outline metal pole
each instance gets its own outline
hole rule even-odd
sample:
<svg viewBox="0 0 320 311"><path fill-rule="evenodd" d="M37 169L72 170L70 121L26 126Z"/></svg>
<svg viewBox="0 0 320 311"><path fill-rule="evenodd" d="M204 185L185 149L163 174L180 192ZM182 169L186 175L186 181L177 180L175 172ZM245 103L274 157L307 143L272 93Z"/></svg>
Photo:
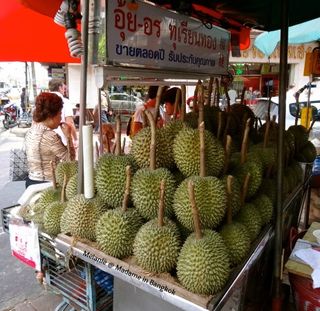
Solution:
<svg viewBox="0 0 320 311"><path fill-rule="evenodd" d="M81 28L83 47L83 54L81 57L81 70L80 93L80 106L79 129L79 140L78 163L78 194L84 193L84 180L83 176L84 172L83 163L83 141L82 128L86 123L86 107L87 85L87 78L88 56L88 30L89 4L89 0L82 0L82 21Z"/></svg>
<svg viewBox="0 0 320 311"><path fill-rule="evenodd" d="M282 267L282 237L283 209L283 197L282 199L283 188L284 154L284 145L283 147L284 140L286 109L286 93L288 76L287 65L288 39L288 20L289 0L281 0L281 29L280 52L280 79L279 94L279 122L278 145L277 165L278 169L277 176L277 194L276 203L275 236L274 270L273 293L272 311L281 310L281 287L282 279L281 281Z"/></svg>

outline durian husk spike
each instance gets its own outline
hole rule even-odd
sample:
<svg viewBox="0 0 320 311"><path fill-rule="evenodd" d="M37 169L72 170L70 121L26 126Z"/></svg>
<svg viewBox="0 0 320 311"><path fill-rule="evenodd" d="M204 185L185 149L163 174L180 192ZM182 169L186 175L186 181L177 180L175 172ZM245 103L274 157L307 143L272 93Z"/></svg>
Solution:
<svg viewBox="0 0 320 311"><path fill-rule="evenodd" d="M198 209L196 203L194 189L194 183L190 180L188 183L188 189L189 199L191 204L193 221L194 223L194 228L196 239L199 240L202 238L201 226L200 221Z"/></svg>
<svg viewBox="0 0 320 311"><path fill-rule="evenodd" d="M244 206L246 196L248 191L248 187L251 175L250 173L246 173L248 174L246 175L242 186L241 199L241 205Z"/></svg>
<svg viewBox="0 0 320 311"><path fill-rule="evenodd" d="M161 180L160 187L160 198L159 203L158 220L158 226L161 227L164 225L164 198L165 184L165 180Z"/></svg>
<svg viewBox="0 0 320 311"><path fill-rule="evenodd" d="M154 119L156 124L159 116L160 102L161 104L162 95L164 90L164 86L159 86L157 91L155 107L155 112ZM150 121L148 117L149 123Z"/></svg>
<svg viewBox="0 0 320 311"><path fill-rule="evenodd" d="M246 124L243 137L241 148L241 158L240 162L241 164L245 163L247 155L248 143L250 127L250 118L248 118L246 122Z"/></svg>
<svg viewBox="0 0 320 311"><path fill-rule="evenodd" d="M145 112L150 124L151 130L151 134L150 153L150 168L151 170L155 170L156 168L156 130L155 121L151 112L147 110Z"/></svg>
<svg viewBox="0 0 320 311"><path fill-rule="evenodd" d="M128 207L130 191L131 179L131 168L128 164L128 166L126 166L126 180L125 191L123 200L122 204L122 208L123 212L127 212L126 211Z"/></svg>
<svg viewBox="0 0 320 311"><path fill-rule="evenodd" d="M225 154L224 169L224 173L225 175L227 171L228 171L230 159L231 151L231 147L232 139L230 135L227 135L226 143L225 148Z"/></svg>
<svg viewBox="0 0 320 311"><path fill-rule="evenodd" d="M52 176L52 181L53 189L56 190L57 188L57 184L55 174L55 169L53 161L50 161L50 164Z"/></svg>
<svg viewBox="0 0 320 311"><path fill-rule="evenodd" d="M266 124L266 128L264 133L264 137L263 148L264 149L267 147L268 143L270 128L270 120L267 119Z"/></svg>
<svg viewBox="0 0 320 311"><path fill-rule="evenodd" d="M124 137L123 140L122 148L121 149L121 153L124 154L125 152L126 141L126 137Z"/></svg>
<svg viewBox="0 0 320 311"><path fill-rule="evenodd" d="M211 97L213 88L213 84L214 78L212 77L210 77L208 85L208 96L206 101L206 105L211 106Z"/></svg>
<svg viewBox="0 0 320 311"><path fill-rule="evenodd" d="M232 222L232 208L231 204L232 188L233 183L234 179L235 178L231 175L228 175L227 178L227 224L231 224Z"/></svg>
<svg viewBox="0 0 320 311"><path fill-rule="evenodd" d="M183 123L184 122L186 110L186 85L182 84L184 85L181 85L181 104L180 119Z"/></svg>
<svg viewBox="0 0 320 311"><path fill-rule="evenodd" d="M200 177L204 177L206 176L206 172L205 155L205 141L204 122L200 122L202 123L199 126L199 130L200 148Z"/></svg>
<svg viewBox="0 0 320 311"><path fill-rule="evenodd" d="M121 156L121 119L119 114L117 115L116 116L116 133L115 150L115 155L119 156L120 154Z"/></svg>
<svg viewBox="0 0 320 311"><path fill-rule="evenodd" d="M63 185L62 184L61 195L61 202L64 203L65 201L65 192L67 184L67 176L68 175L64 174Z"/></svg>
<svg viewBox="0 0 320 311"><path fill-rule="evenodd" d="M176 120L177 118L177 116L179 112L179 107L181 107L181 90L179 89L178 88L176 94L175 98L174 107L173 116L173 120Z"/></svg>
<svg viewBox="0 0 320 311"><path fill-rule="evenodd" d="M204 88L202 84L201 83L198 87L197 99L198 103L199 117L198 121L198 125L200 125L200 123L204 121Z"/></svg>

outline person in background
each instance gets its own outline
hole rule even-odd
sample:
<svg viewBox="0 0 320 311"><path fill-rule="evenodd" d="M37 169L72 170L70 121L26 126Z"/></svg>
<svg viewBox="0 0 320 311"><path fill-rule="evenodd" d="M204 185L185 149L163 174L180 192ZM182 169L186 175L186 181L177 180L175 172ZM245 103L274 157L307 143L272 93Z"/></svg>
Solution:
<svg viewBox="0 0 320 311"><path fill-rule="evenodd" d="M49 91L59 96L63 101L62 118L62 122L67 123L71 128L71 135L73 139L73 143L76 148L77 144L77 136L73 115L73 106L69 99L65 97L67 87L63 80L55 78L49 81ZM57 127L56 132L61 136L63 144L67 145L67 140L63 133L61 127Z"/></svg>
<svg viewBox="0 0 320 311"><path fill-rule="evenodd" d="M234 104L236 103L236 99L238 95L236 90L235 90L232 88L231 87L228 91L228 95L230 99L230 105Z"/></svg>
<svg viewBox="0 0 320 311"><path fill-rule="evenodd" d="M31 128L26 132L25 141L26 151L29 175L26 181L26 188L31 185L48 181L52 181L53 177L52 175L51 162L56 166L59 161L68 159L73 160L75 157L75 149L70 142L70 154L69 156L67 147L63 144L59 135L54 131L60 124L63 133L66 138L71 140L71 126L67 123L61 124L63 104L62 98L55 94L47 92L44 92L37 96L35 103L35 109L33 113L33 121Z"/></svg>
<svg viewBox="0 0 320 311"><path fill-rule="evenodd" d="M174 112L174 108L175 100L178 89L177 87L172 87L165 91L162 98L163 106L163 111L161 114L162 118L164 121L164 123L166 123L170 121L173 117ZM181 102L180 102L178 107L177 108L177 113L176 117L178 120L180 113L180 108Z"/></svg>
<svg viewBox="0 0 320 311"><path fill-rule="evenodd" d="M24 87L23 86L22 91L20 96L21 102L21 104L20 104L22 111L23 115L26 111L26 105L27 99L26 88Z"/></svg>

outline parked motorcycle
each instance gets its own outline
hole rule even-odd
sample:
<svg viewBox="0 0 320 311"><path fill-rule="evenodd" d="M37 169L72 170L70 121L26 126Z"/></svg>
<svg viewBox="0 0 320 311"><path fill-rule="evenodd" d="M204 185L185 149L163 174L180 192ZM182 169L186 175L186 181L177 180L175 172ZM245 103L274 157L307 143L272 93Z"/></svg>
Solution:
<svg viewBox="0 0 320 311"><path fill-rule="evenodd" d="M0 112L0 116L1 115L4 117L2 122L5 129L9 129L9 128L14 126L17 125L17 119L18 109L15 104L11 103L7 103L9 104L5 104Z"/></svg>

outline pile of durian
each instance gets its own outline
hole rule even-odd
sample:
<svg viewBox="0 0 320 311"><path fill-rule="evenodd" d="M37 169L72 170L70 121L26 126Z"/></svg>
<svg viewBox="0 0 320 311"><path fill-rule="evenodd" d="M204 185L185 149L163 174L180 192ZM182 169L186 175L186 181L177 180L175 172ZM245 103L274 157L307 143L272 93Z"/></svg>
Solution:
<svg viewBox="0 0 320 311"><path fill-rule="evenodd" d="M39 224L42 230L52 235L63 233L79 238L93 241L98 249L114 257L124 260L129 257L145 271L153 273L170 273L186 289L197 294L211 295L220 291L225 285L233 268L244 261L252 245L264 226L272 221L276 195L277 147L276 143L278 128L273 119L260 126L250 108L242 104L229 105L225 111L204 101L203 89L200 84L197 90L197 100L194 104L194 111L185 115L185 88L181 86L181 103L180 120L175 119L161 128L156 128L154 115L145 110L148 123L133 139L130 154L122 154L120 131L116 131L116 152L102 155L95 165L95 182L96 196L92 199L85 198L83 194L77 194L77 162L58 163L55 174L58 186L44 191L39 200L31 206L24 217ZM283 197L288 196L303 179L303 171L298 161L302 158L310 162L314 160L315 155L304 128L296 125L285 132L285 144ZM160 101L162 88L158 87L157 106Z"/></svg>

